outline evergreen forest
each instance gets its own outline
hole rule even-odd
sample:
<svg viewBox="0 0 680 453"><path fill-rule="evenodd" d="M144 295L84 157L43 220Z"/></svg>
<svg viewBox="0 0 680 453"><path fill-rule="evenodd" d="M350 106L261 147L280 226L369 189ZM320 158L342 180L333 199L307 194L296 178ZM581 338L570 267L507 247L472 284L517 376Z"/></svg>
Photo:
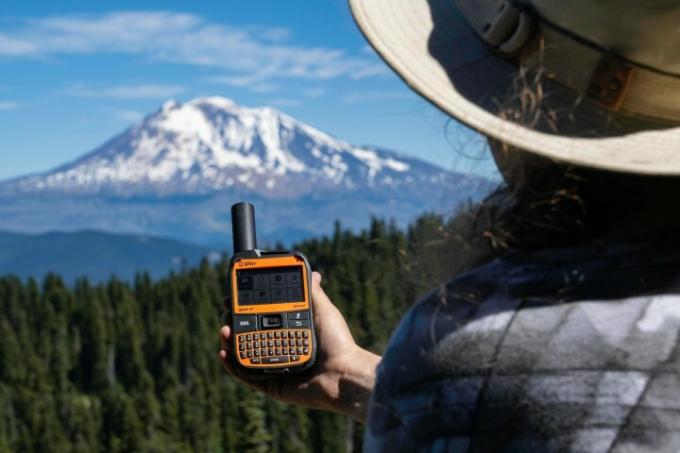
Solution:
<svg viewBox="0 0 680 453"><path fill-rule="evenodd" d="M361 451L362 426L338 415L307 410L273 401L232 380L224 371L218 357L223 298L225 294L227 259L217 264L203 263L197 267L155 281L143 273L128 283L112 278L105 284L93 285L82 279L67 287L57 274L26 282L11 276L0 278L0 453L17 452L322 452ZM447 249L464 256L469 244L456 234L459 220L425 214L404 231L392 224L375 218L363 232L349 232L337 224L332 235L300 242L294 247L307 255L313 268L323 274L323 288L345 316L358 343L379 353L383 350L396 323L417 297L459 270Z"/></svg>

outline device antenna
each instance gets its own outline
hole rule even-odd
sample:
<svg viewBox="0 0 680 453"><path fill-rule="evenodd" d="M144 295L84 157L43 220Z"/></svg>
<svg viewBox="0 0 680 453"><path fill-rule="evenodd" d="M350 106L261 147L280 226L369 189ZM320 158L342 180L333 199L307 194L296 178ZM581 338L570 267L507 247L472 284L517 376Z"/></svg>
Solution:
<svg viewBox="0 0 680 453"><path fill-rule="evenodd" d="M257 246L254 207L252 204L244 202L235 203L231 208L232 228L233 244L234 254L245 251L255 250Z"/></svg>

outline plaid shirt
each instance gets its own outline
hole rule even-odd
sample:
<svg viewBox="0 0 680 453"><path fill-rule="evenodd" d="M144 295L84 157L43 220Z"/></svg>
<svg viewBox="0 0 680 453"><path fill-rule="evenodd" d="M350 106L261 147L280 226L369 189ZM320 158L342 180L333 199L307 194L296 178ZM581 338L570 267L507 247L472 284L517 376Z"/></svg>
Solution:
<svg viewBox="0 0 680 453"><path fill-rule="evenodd" d="M617 452L680 452L680 282L680 246L624 246L605 249L554 250L528 255L513 255L493 262L461 276L429 294L408 312L393 336L379 368L377 382L370 408L364 444L365 452Z"/></svg>

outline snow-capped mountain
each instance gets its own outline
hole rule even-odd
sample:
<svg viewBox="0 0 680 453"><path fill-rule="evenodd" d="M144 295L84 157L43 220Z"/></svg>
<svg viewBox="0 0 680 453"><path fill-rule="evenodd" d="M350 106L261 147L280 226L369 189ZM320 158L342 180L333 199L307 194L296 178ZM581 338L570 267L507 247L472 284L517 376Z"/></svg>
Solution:
<svg viewBox="0 0 680 453"><path fill-rule="evenodd" d="M55 191L71 193L114 193L121 196L151 193L158 195L205 194L237 187L272 197L298 197L312 190L393 187L404 185L443 182L447 175L445 171L419 161L389 152L354 146L300 122L272 108L245 108L224 97L197 98L184 104L169 100L156 112L82 158L45 174L20 179L7 186L20 191Z"/></svg>
<svg viewBox="0 0 680 453"><path fill-rule="evenodd" d="M249 200L256 203L259 235L270 240L293 240L310 235L329 232L335 219L350 227L364 227L371 215L395 219L402 225L424 211L450 212L464 200L477 198L491 187L486 180L453 173L420 160L382 149L355 146L318 130L272 108L247 108L221 97L207 97L180 103L168 100L161 108L81 158L45 173L26 176L0 183L0 230L34 233L56 230L71 231L86 229L165 236L211 244L228 243L228 207L235 201Z"/></svg>

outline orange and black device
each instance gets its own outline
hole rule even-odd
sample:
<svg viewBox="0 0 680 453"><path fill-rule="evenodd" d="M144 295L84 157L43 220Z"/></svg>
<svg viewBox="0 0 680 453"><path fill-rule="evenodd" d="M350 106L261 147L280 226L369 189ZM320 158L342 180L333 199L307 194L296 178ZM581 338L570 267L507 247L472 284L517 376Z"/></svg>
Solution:
<svg viewBox="0 0 680 453"><path fill-rule="evenodd" d="M313 320L311 293L311 270L305 255L296 251L262 251L257 249L254 207L248 203L236 203L231 209L234 252L229 268L229 281L233 346L232 360L241 372L251 377L267 377L298 373L309 369L315 363L317 346Z"/></svg>

